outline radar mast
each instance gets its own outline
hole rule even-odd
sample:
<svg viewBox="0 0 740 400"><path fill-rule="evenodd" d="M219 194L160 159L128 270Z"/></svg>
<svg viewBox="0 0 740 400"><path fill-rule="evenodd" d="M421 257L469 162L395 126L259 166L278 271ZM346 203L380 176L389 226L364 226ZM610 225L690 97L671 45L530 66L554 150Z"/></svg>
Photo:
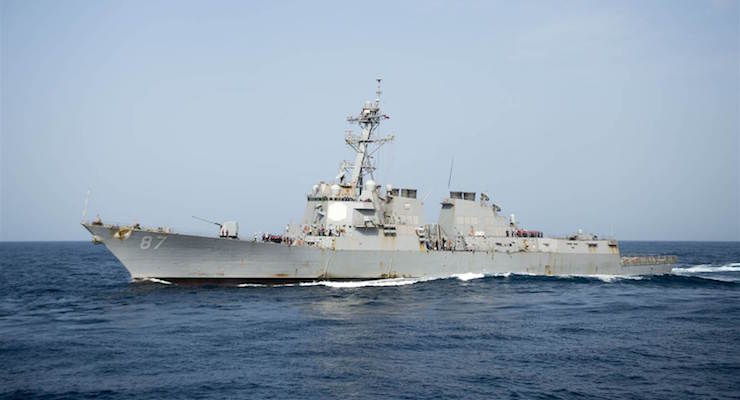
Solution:
<svg viewBox="0 0 740 400"><path fill-rule="evenodd" d="M356 153L355 159L354 163L342 162L338 178L342 186L355 188L361 193L364 177L369 174L372 178L375 168L372 155L384 144L393 140L393 135L377 138L372 137L382 120L389 119L388 115L381 113L380 106L380 98L382 93L381 86L382 78L376 78L377 84L376 98L374 103L369 101L365 103L359 115L347 117L347 122L356 123L361 127L362 131L361 135L354 135L351 131L347 131L345 139L346 144L352 148ZM345 180L346 172L351 172L349 180Z"/></svg>

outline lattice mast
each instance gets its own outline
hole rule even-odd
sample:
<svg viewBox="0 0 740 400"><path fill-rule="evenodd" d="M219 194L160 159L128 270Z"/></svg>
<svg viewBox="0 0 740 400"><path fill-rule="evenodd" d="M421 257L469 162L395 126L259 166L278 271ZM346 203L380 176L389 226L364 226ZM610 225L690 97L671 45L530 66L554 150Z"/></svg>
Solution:
<svg viewBox="0 0 740 400"><path fill-rule="evenodd" d="M356 123L361 127L362 132L359 136L352 134L351 130L346 133L345 142L356 152L355 161L351 164L343 160L338 177L340 184L346 187L353 187L361 194L365 175L369 175L374 179L373 173L375 169L373 162L373 154L384 144L393 140L393 135L379 138L373 138L373 135L382 120L389 119L388 115L381 113L380 106L380 97L382 93L381 84L382 79L377 78L377 96L374 103L369 101L365 103L359 116L351 116L347 118L347 122ZM346 172L350 172L350 179L346 179Z"/></svg>

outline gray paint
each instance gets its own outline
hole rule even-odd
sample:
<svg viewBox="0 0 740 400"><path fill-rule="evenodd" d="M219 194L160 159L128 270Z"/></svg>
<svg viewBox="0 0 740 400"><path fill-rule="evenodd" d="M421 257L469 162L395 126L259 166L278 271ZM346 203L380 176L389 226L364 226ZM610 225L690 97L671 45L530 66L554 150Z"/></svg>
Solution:
<svg viewBox="0 0 740 400"><path fill-rule="evenodd" d="M101 222L83 223L97 243L103 243L126 267L134 278L226 278L250 280L271 279L373 279L395 277L438 277L461 273L522 273L552 275L623 275L669 273L672 266L653 260L643 266L639 259L623 266L617 242L582 233L563 238L542 237L539 232L526 231L513 217L508 219L498 214L500 208L483 195L477 200L476 192L453 192L442 201L438 224L424 224L423 200L417 199L417 189L381 187L374 182L373 153L392 137L377 139L373 136L385 116L380 109L380 85L376 101L366 103L358 116L349 118L363 129L360 139L348 134L345 142L355 153L355 164L343 162L335 183L318 182L307 196L307 204L301 224L287 226L282 243L235 239L231 237L214 238L173 233L161 229L108 225ZM346 172L351 172L350 179L346 179Z"/></svg>
<svg viewBox="0 0 740 400"><path fill-rule="evenodd" d="M140 230L133 231L126 240L113 238L119 227L83 225L112 252L128 270L133 278L241 278L245 281L267 279L302 279L307 280L406 277L440 277L463 273L519 273L545 275L633 275L670 273L671 265L646 265L622 266L618 252L588 252L587 242L558 251L524 251L521 246L523 239L511 239L517 246L514 250L472 251L443 251L375 249L333 249L339 238L329 238L320 246L288 246L284 244L196 236ZM141 246L150 236L152 245L145 249ZM565 240L548 239L551 243ZM160 247L153 249L164 238ZM608 241L597 241L605 246Z"/></svg>

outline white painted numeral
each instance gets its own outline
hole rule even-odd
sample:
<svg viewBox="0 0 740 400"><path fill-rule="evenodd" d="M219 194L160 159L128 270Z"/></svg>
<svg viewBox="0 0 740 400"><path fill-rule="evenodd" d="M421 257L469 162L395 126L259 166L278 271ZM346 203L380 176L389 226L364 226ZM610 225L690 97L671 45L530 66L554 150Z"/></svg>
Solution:
<svg viewBox="0 0 740 400"><path fill-rule="evenodd" d="M167 238L166 236L158 236L157 238L161 240L155 245L154 250L158 249L164 242Z"/></svg>
<svg viewBox="0 0 740 400"><path fill-rule="evenodd" d="M153 238L150 236L144 236L141 241L140 246L141 249L145 250L150 248L152 244ZM153 251L157 249L164 243L167 238L166 236L158 236L159 242L153 247Z"/></svg>

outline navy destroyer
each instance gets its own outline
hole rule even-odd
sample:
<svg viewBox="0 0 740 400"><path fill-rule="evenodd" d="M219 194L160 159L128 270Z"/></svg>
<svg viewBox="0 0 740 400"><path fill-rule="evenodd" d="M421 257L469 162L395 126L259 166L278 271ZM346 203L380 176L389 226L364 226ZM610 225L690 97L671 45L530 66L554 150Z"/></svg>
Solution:
<svg viewBox="0 0 740 400"><path fill-rule="evenodd" d="M676 258L672 256L621 257L618 241L580 232L563 237L549 237L538 231L526 229L518 224L514 215L502 215L500 206L493 203L487 194L470 191L452 191L441 201L437 223L425 223L423 205L416 188L401 188L375 183L374 153L384 144L393 140L393 136L380 137L376 132L382 121L389 117L381 111L379 78L376 101L366 102L358 115L349 117L348 121L359 126L360 134L346 133L344 140L354 153L354 161L341 161L339 172L333 181L316 183L307 195L305 210L300 224L288 225L285 232L240 238L236 221L216 223L220 228L218 234L211 237L174 233L170 229L103 223L99 218L81 223L92 234L93 242L103 244L129 271L133 279L159 279L171 282L215 280L236 283L338 280L360 280L446 277L458 274L490 274L511 273L553 275L637 275L670 273Z"/></svg>

